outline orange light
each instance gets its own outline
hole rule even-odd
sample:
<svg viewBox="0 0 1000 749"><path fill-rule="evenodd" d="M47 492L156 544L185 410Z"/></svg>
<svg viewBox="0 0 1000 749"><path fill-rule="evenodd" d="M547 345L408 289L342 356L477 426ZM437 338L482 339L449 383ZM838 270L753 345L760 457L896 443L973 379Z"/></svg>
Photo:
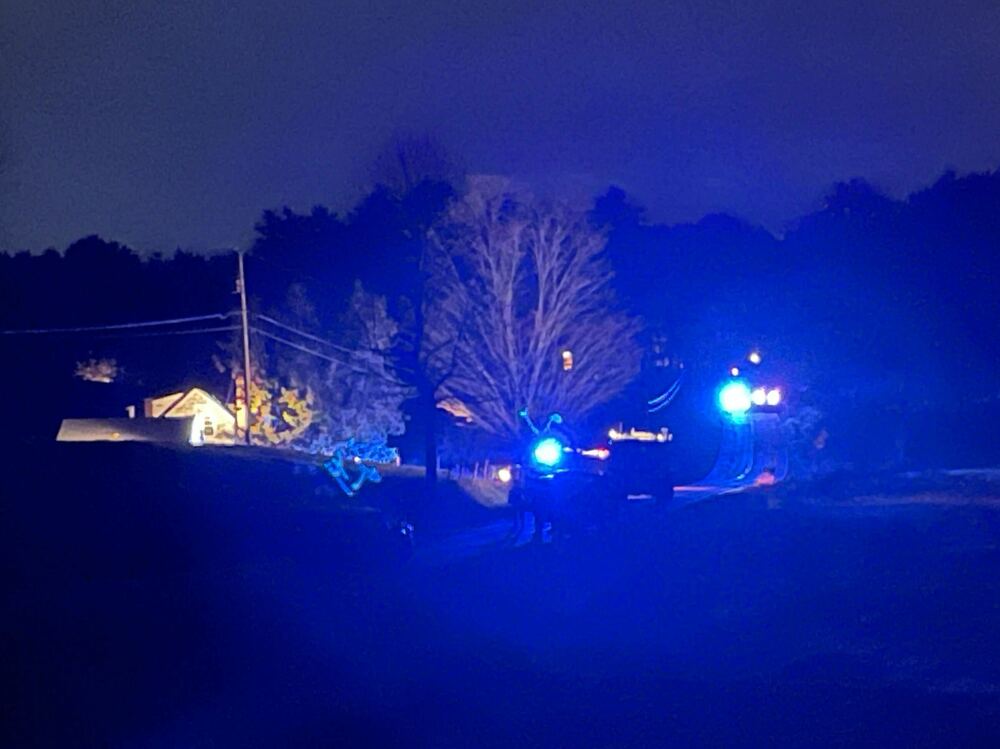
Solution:
<svg viewBox="0 0 1000 749"><path fill-rule="evenodd" d="M572 370L573 366L573 356L572 351L568 350L561 351L562 363L562 368L564 371L568 371Z"/></svg>
<svg viewBox="0 0 1000 749"><path fill-rule="evenodd" d="M509 483L512 479L512 470L508 467L504 466L497 469L496 476L498 480L502 483Z"/></svg>

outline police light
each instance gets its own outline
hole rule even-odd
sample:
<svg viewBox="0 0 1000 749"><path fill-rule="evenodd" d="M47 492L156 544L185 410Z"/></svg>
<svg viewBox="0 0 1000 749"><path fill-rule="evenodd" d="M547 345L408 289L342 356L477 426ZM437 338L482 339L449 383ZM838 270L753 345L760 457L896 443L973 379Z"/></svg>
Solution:
<svg viewBox="0 0 1000 749"><path fill-rule="evenodd" d="M754 406L761 406L765 405L767 396L765 388L759 387L761 388L755 388L751 393L751 400Z"/></svg>
<svg viewBox="0 0 1000 749"><path fill-rule="evenodd" d="M767 392L766 397L766 404L770 406L776 406L780 404L782 396L781 395L781 391L776 388Z"/></svg>
<svg viewBox="0 0 1000 749"><path fill-rule="evenodd" d="M558 465L562 461L564 449L562 444L559 440L552 437L547 437L537 442L532 451L533 460L539 465L543 467L552 468Z"/></svg>
<svg viewBox="0 0 1000 749"><path fill-rule="evenodd" d="M741 416L750 410L752 403L751 396L751 392L748 386L743 381L735 381L727 384L720 390L718 399L720 408L728 414L735 416Z"/></svg>

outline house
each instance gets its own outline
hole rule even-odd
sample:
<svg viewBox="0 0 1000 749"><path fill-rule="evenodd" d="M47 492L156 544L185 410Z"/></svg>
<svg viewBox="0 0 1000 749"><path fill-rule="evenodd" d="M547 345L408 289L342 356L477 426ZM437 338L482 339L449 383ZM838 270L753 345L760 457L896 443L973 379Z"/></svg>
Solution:
<svg viewBox="0 0 1000 749"><path fill-rule="evenodd" d="M236 441L237 417L214 396L197 386L186 390L144 399L142 418L136 418L136 406L127 406L127 417L115 418L79 418L63 419L56 439L61 442L134 441L186 444L232 444Z"/></svg>
<svg viewBox="0 0 1000 749"><path fill-rule="evenodd" d="M196 386L187 390L144 399L143 415L147 419L163 419L194 418L190 436L192 443L231 444L235 441L237 425L236 416L223 403L206 391Z"/></svg>
<svg viewBox="0 0 1000 749"><path fill-rule="evenodd" d="M194 421L194 417L166 420L123 418L68 418L62 420L56 439L59 442L148 442L172 444L187 444L191 442Z"/></svg>

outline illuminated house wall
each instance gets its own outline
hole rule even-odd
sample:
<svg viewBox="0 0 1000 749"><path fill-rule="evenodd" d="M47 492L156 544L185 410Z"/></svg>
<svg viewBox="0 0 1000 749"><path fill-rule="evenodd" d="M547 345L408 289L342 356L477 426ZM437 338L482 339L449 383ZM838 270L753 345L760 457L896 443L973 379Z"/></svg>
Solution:
<svg viewBox="0 0 1000 749"><path fill-rule="evenodd" d="M234 441L236 433L236 419L233 413L211 394L199 388L192 388L187 391L144 399L144 415L148 418L186 418L190 417L194 419L192 440L218 444L230 444Z"/></svg>

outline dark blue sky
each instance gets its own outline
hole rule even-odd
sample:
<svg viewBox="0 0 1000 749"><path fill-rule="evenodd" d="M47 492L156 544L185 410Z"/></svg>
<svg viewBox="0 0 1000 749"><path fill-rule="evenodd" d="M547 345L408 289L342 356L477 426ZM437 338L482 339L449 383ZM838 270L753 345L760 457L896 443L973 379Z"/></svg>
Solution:
<svg viewBox="0 0 1000 749"><path fill-rule="evenodd" d="M896 195L928 183L949 166L960 171L997 167L1000 155L1000 3L914 0L847 2L681 2L419 3L179 0L169 3L4 0L0 14L0 138L7 154L1 179L0 227L6 247L59 246L92 231L146 250L245 244L262 209L286 204L303 209L320 201L342 210L362 193L381 143L400 130L431 132L474 172L504 173L575 195L617 182L647 205L654 219L693 220L710 211L730 211L775 228L813 206L833 180L863 175Z"/></svg>

